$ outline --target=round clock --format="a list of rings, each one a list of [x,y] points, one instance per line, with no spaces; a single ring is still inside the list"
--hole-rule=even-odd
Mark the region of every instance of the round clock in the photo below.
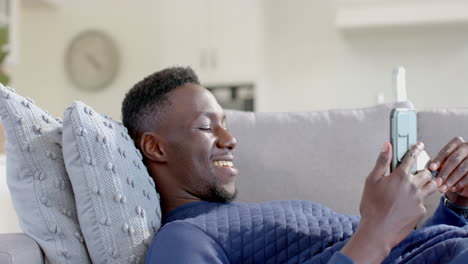
[[[109,86],[115,78],[118,72],[120,59],[118,49],[116,44],[110,36],[103,32],[95,30],[89,30],[78,34],[71,42],[67,50],[65,60],[65,66],[67,74],[71,82],[77,87],[86,90],[98,90]]]

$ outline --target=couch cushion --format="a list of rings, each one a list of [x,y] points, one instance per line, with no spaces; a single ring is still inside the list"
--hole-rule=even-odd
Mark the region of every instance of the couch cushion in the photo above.
[[[0,263],[5,264],[40,264],[44,263],[43,255],[36,241],[30,237],[24,234],[15,233],[17,234],[0,234]],[[56,263],[66,263],[62,261]]]
[[[436,156],[443,146],[444,146],[453,138],[457,136],[462,136],[467,142],[468,138],[468,108],[452,108],[448,109],[442,108],[436,108],[432,109],[418,110],[418,139],[424,142],[426,146],[426,150],[431,157]]]
[[[44,252],[48,261],[52,263],[90,263],[80,230],[72,188],[66,173],[63,160],[61,146],[61,121],[55,119],[28,99],[16,94],[11,88],[7,88],[0,84],[0,113],[6,134],[7,182],[18,217],[23,231],[37,241]]]
[[[142,156],[136,148],[125,127],[106,116],[101,115],[81,102],[75,102],[65,113],[64,117],[63,138],[63,150],[66,166],[75,194],[80,224],[93,263],[142,263],[146,251],[160,225],[161,211],[159,201],[159,196],[156,192],[155,183],[149,175],[142,161]]]
[[[411,107],[411,103],[384,104],[366,108],[307,112],[281,113],[257,113],[234,111],[226,111],[228,127],[238,142],[235,152],[235,165],[239,170],[239,176],[237,180],[240,201],[251,202],[290,199],[302,199],[322,203],[341,213],[358,215],[360,199],[365,179],[373,166],[383,143],[390,140],[390,111],[396,107]]]

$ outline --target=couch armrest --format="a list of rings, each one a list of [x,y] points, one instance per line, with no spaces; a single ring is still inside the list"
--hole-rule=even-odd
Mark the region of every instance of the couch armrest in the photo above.
[[[22,233],[15,234],[0,234],[0,263],[11,264],[44,264],[43,254],[39,246],[33,239],[26,235]]]

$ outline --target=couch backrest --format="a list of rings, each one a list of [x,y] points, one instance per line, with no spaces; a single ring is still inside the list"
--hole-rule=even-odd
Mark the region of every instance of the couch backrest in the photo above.
[[[465,140],[468,140],[468,108],[440,108],[436,109],[418,110],[418,138],[426,144],[426,150],[431,157],[436,155],[445,144],[455,136],[462,136]]]
[[[238,141],[238,145],[235,151],[235,164],[239,171],[237,182],[239,193],[238,200],[248,202],[291,199],[301,199],[319,202],[341,213],[358,215],[360,199],[365,179],[374,165],[383,142],[389,140],[390,110],[396,107],[412,107],[410,102],[392,103],[367,108],[323,111],[314,112],[272,113],[257,113],[237,111],[226,111],[229,128]],[[418,112],[419,132],[419,139],[426,144],[429,154],[433,155],[451,138],[457,135],[468,135],[468,108],[457,110],[431,110]],[[428,211],[433,211],[437,205],[439,195],[434,195],[428,202]]]
[[[240,201],[256,202],[261,201],[291,199],[303,199],[321,203],[341,213],[357,214],[364,181],[373,166],[383,143],[389,140],[389,118],[392,107],[411,107],[411,103],[400,103],[398,104],[388,104],[359,109],[332,110],[312,112],[270,113],[254,113],[234,111],[227,111],[228,126],[238,141],[235,163],[239,170],[239,176],[237,180]]]

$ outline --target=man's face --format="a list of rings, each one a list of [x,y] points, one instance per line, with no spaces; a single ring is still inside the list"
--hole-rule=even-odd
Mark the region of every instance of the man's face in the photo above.
[[[178,187],[202,200],[221,202],[231,201],[236,197],[235,179],[237,175],[237,170],[233,165],[233,150],[236,145],[236,140],[226,129],[224,112],[214,97],[207,89],[195,84],[187,84],[171,91],[168,95],[170,104],[161,133],[166,140],[168,148],[166,150],[168,158],[167,166]]]

